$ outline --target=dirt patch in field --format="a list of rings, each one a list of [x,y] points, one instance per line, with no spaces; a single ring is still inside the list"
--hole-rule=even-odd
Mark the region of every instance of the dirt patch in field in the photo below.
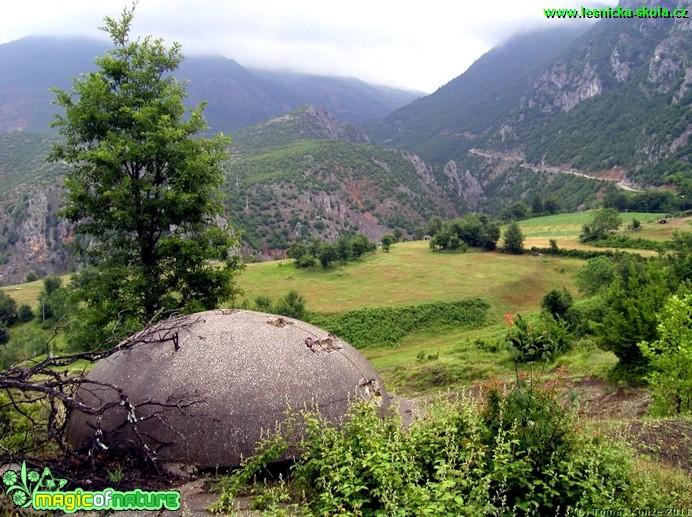
[[[604,419],[629,419],[644,416],[651,401],[650,393],[647,389],[641,388],[615,386],[601,379],[586,378],[578,381],[566,381],[565,391],[575,394],[579,403],[578,413],[582,416],[589,418]]]
[[[666,420],[642,421],[631,421],[623,430],[627,442],[634,446],[638,453],[642,455],[671,466],[679,468],[692,475],[692,420],[684,419],[664,419]]]

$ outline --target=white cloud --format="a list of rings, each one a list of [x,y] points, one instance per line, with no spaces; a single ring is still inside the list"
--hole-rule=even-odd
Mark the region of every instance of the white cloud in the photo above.
[[[328,2],[312,0],[236,0],[223,2],[219,0],[139,0],[133,30],[139,34],[153,34],[182,43],[186,54],[219,54],[234,59],[244,66],[292,69],[304,72],[358,77],[367,81],[430,92],[462,73],[480,55],[518,30],[550,25],[543,15],[543,8],[579,7],[570,0],[498,0],[493,3],[451,2],[447,0],[410,1],[406,0],[351,0],[347,2]],[[128,3],[121,0],[75,0],[51,1],[25,0],[20,2],[5,3],[0,21],[0,43],[34,34],[104,36],[98,30],[105,15],[116,17]],[[587,23],[584,19],[571,23]]]

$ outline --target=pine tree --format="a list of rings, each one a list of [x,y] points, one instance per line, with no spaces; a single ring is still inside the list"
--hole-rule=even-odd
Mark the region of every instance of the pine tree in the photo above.
[[[502,250],[508,253],[517,254],[522,254],[524,251],[523,245],[524,241],[524,235],[516,222],[512,222],[507,227],[504,234]]]

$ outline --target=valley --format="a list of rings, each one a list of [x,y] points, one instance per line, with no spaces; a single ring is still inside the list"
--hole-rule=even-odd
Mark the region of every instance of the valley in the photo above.
[[[340,428],[304,412],[306,439],[287,479],[266,468],[292,447],[277,434],[235,471],[197,469],[185,479],[219,512],[247,511],[249,515],[575,515],[593,509],[663,510],[692,508],[692,140],[692,25],[689,19],[602,20],[594,24],[519,33],[491,49],[463,73],[429,95],[365,83],[357,79],[248,68],[229,58],[196,55],[178,65],[177,46],[168,55],[147,39],[125,46],[131,17],[109,25],[118,52],[93,65],[91,58],[106,51],[102,42],[64,38],[27,38],[0,45],[0,186],[0,466],[30,459],[65,471],[64,476],[101,486],[179,488],[184,480],[162,470],[149,477],[141,467],[160,464],[138,431],[137,406],[121,388],[113,407],[128,411],[122,426],[133,425],[132,455],[112,456],[97,430],[90,450],[71,451],[64,441],[69,412],[83,410],[74,392],[96,360],[133,344],[122,340],[154,321],[175,322],[178,315],[213,310],[220,317],[247,310],[276,315],[258,322],[262,337],[304,321],[325,331],[325,337],[290,342],[310,359],[326,360],[337,337],[355,346],[378,373],[360,380],[357,388],[374,400],[388,390],[397,412],[357,404]],[[57,99],[68,115],[51,128],[56,113],[49,87],[65,88],[81,73],[83,100],[64,92]],[[156,333],[172,355],[180,351],[179,333],[172,327]],[[167,73],[137,75],[153,55]],[[667,9],[686,9],[690,0],[660,0]],[[319,390],[319,370],[297,390]],[[262,338],[261,347],[281,346],[281,341]],[[0,515],[11,504],[0,492]],[[297,383],[302,372],[298,366],[287,376]]]

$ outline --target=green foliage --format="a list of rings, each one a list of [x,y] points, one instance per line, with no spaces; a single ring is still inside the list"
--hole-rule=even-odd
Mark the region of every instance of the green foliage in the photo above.
[[[565,287],[562,290],[554,289],[545,294],[541,301],[541,307],[549,313],[555,318],[565,320],[567,313],[573,304],[574,303],[574,299],[571,293]]]
[[[522,254],[524,251],[523,242],[524,244],[524,235],[516,222],[512,222],[506,227],[503,239],[502,251],[513,254]]]
[[[268,296],[260,295],[255,298],[254,303],[254,307],[256,311],[271,313],[273,308],[272,300]]]
[[[30,325],[22,327],[21,331],[13,332],[8,343],[0,348],[0,370],[4,369],[15,363],[21,362],[47,352],[47,343],[50,338],[41,329],[34,325]]]
[[[651,239],[639,238],[634,238],[628,235],[621,234],[619,235],[612,235],[600,240],[588,243],[592,246],[599,247],[626,248],[644,250],[650,250],[662,252],[671,247],[671,243],[664,241],[656,241]]]
[[[309,318],[310,323],[330,331],[358,348],[374,348],[386,346],[394,346],[407,334],[415,330],[430,329],[448,325],[462,326],[468,328],[476,328],[484,325],[489,304],[480,298],[475,298],[453,302],[438,302],[398,307],[375,307],[358,309],[335,314],[321,313],[312,313]]]
[[[650,364],[650,372],[646,377],[653,391],[654,403],[650,408],[653,413],[659,415],[692,413],[692,294],[680,297],[674,294],[668,298],[658,318],[658,340],[651,342],[641,341],[638,346]]]
[[[10,337],[9,332],[7,328],[3,326],[0,326],[0,345],[4,345],[9,342]]]
[[[613,351],[619,360],[616,375],[622,374],[626,378],[634,379],[646,372],[647,361],[637,344],[641,341],[652,341],[657,339],[657,329],[656,314],[663,305],[668,293],[664,272],[656,263],[645,264],[632,258],[618,263],[618,273],[612,283],[605,291],[604,298],[607,309],[602,323],[596,325],[596,333],[600,344],[604,349]]]
[[[506,342],[515,363],[546,363],[551,361],[570,347],[569,337],[564,322],[555,320],[550,317],[543,317],[534,321],[524,318],[520,315],[516,315],[507,330]]]
[[[342,235],[334,244],[314,238],[308,243],[299,242],[295,242],[291,244],[287,251],[287,256],[294,259],[294,265],[299,268],[311,268],[319,261],[323,268],[326,269],[338,260],[344,263],[360,259],[365,253],[374,251],[376,248],[376,244],[369,241],[367,237],[361,233],[350,235]]]
[[[590,258],[586,264],[579,272],[577,278],[577,285],[580,291],[588,295],[594,295],[610,285],[614,281],[616,274],[617,266],[616,262],[606,257],[598,257]]]
[[[533,246],[531,247],[530,251],[535,254],[539,254],[539,253],[557,256],[585,259],[590,259],[598,257],[612,257],[621,252],[614,252],[610,250],[596,251],[598,250],[590,250],[566,248],[560,248],[555,246],[544,248]]]
[[[504,221],[515,221],[525,219],[529,217],[531,210],[523,201],[517,201],[503,208],[500,214],[500,218]],[[534,199],[540,200],[539,196],[535,194]],[[539,215],[542,210],[539,210],[535,215]]]
[[[582,337],[595,332],[595,325],[602,323],[607,310],[606,303],[602,296],[592,296],[592,297],[577,301],[570,308],[567,313],[566,318],[570,329],[575,337]]]
[[[391,247],[397,240],[393,234],[386,234],[382,236],[381,240],[382,250],[387,253],[389,252]]]
[[[465,251],[469,247],[477,247],[489,250],[494,250],[500,237],[500,228],[498,222],[485,216],[469,215],[444,222],[438,229],[436,221],[429,224],[429,230],[436,230],[428,244],[432,250],[460,250]]]
[[[286,295],[277,302],[274,310],[279,314],[289,317],[299,319],[305,319],[306,310],[305,309],[305,300],[296,290],[290,290]]]
[[[290,472],[289,489],[282,492],[293,496],[289,506],[294,514],[310,516],[339,514],[368,516],[395,515],[477,516],[482,515],[566,515],[569,510],[618,507],[631,501],[631,462],[627,451],[611,442],[587,437],[577,431],[571,412],[562,406],[557,391],[536,386],[530,389],[490,390],[481,411],[473,402],[465,399],[428,408],[428,415],[417,420],[405,430],[398,417],[382,417],[374,404],[354,403],[350,412],[338,427],[318,414],[306,413],[282,429],[288,437],[301,436],[295,449],[300,457]],[[256,456],[245,461],[243,468],[222,481],[223,493],[214,507],[214,511],[231,511],[233,497],[256,476],[265,464],[281,456],[287,448],[287,441],[277,436],[262,443]],[[266,487],[255,483],[253,492],[266,493]]]
[[[196,136],[208,129],[202,114],[202,106],[186,114],[182,102],[186,89],[171,76],[182,60],[179,44],[166,48],[161,40],[148,37],[134,41],[129,38],[134,9],[125,9],[120,19],[105,18],[105,30],[115,47],[104,56],[96,59],[97,71],[83,75],[74,81],[72,92],[55,89],[56,101],[65,111],[54,123],[65,141],[55,145],[50,159],[67,163],[70,167],[65,179],[66,204],[62,214],[74,223],[77,234],[90,237],[81,250],[87,262],[97,268],[85,274],[79,273],[75,284],[75,297],[86,309],[78,323],[83,331],[71,336],[76,347],[94,347],[114,330],[137,326],[173,311],[194,311],[213,308],[234,295],[233,277],[240,265],[228,252],[238,241],[230,232],[214,223],[223,208],[217,194],[224,178],[220,166],[227,156],[228,139],[221,136],[207,138]],[[131,323],[122,327],[110,325],[122,316]]]
[[[32,308],[26,304],[21,304],[18,309],[18,323],[25,323],[30,321],[34,318],[34,314]]]
[[[585,243],[605,239],[619,228],[622,224],[622,220],[617,210],[610,208],[602,208],[594,212],[591,223],[585,224],[580,235],[580,242]]]
[[[42,321],[51,320],[61,320],[71,313],[76,311],[75,303],[70,298],[71,292],[67,287],[63,287],[61,278],[57,276],[50,276],[43,279],[43,286],[38,298]]]
[[[607,508],[616,501],[624,502],[629,500],[631,490],[629,477],[632,466],[626,451],[603,440],[584,437],[575,432],[573,418],[568,408],[563,407],[558,391],[554,387],[530,386],[506,391],[496,388],[490,390],[482,417],[488,432],[486,443],[490,446],[489,461],[491,467],[491,492],[494,505],[510,509],[517,515],[566,515],[569,509],[598,507]],[[500,515],[510,514],[508,509]]]
[[[2,326],[9,327],[17,323],[18,319],[17,302],[5,292],[0,290],[0,325]]]

